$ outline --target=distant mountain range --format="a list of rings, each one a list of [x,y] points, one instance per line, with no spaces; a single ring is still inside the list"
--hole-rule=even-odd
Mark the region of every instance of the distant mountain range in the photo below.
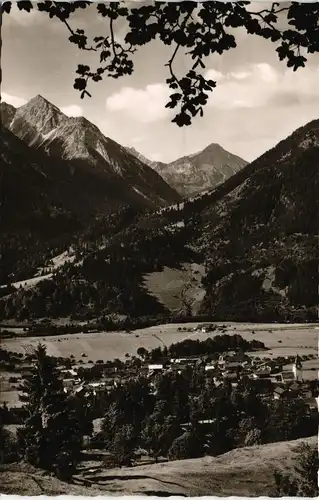
[[[236,156],[229,153],[217,144],[212,144],[199,153],[183,157],[171,163],[151,162],[133,148],[124,148],[111,139],[104,136],[96,126],[83,117],[68,117],[58,108],[40,95],[17,109],[6,103],[1,103],[0,108],[2,124],[33,149],[39,150],[49,156],[72,162],[75,183],[79,169],[86,169],[87,173],[103,184],[108,184],[105,188],[106,197],[115,197],[117,201],[151,207],[161,206],[176,202],[182,197],[192,196],[214,188],[242,168],[247,162]]]
[[[32,148],[43,152],[50,157],[69,162],[74,184],[79,176],[84,175],[91,179],[88,185],[88,190],[90,183],[95,188],[97,181],[105,190],[105,201],[111,199],[122,202],[148,207],[162,206],[179,200],[179,195],[153,170],[132,155],[123,147],[111,139],[105,137],[97,127],[83,117],[75,118],[67,117],[55,106],[44,98],[38,95],[27,103],[16,110],[5,103],[1,103],[1,116],[3,125]],[[96,195],[93,188],[92,196]]]
[[[133,148],[128,148],[129,152],[151,167],[162,176],[165,181],[184,197],[193,196],[205,191],[214,189],[218,185],[222,183],[244,167],[248,162],[239,157],[228,152],[219,145],[212,143],[203,150],[194,154],[185,156],[169,163],[157,162],[149,160]]]
[[[103,135],[98,128],[84,118],[69,118],[56,107],[41,96],[37,96],[18,109],[5,103],[0,104],[1,121],[0,140],[0,213],[1,227],[0,244],[2,251],[0,262],[0,284],[7,281],[8,276],[21,277],[38,266],[45,257],[59,251],[102,218],[107,218],[128,206],[138,212],[156,208],[181,201],[180,195],[164,181],[160,175],[129,153],[125,148]],[[104,232],[109,231],[106,219]]]
[[[316,320],[317,292],[317,265],[319,258],[319,120],[315,120],[302,127],[220,186],[212,195],[201,215],[205,230],[198,240],[198,245],[205,245],[207,275],[205,279],[206,293],[202,310],[217,314],[221,317],[274,319],[302,321],[306,318]]]
[[[148,316],[169,317],[173,314],[170,306],[174,301],[174,315],[178,309],[176,305],[179,300],[181,314],[202,314],[211,319],[246,321],[316,321],[318,296],[317,281],[319,254],[319,120],[315,120],[302,127],[252,163],[244,167],[208,193],[154,211],[123,222],[120,217],[116,218],[113,232],[104,229],[91,235],[91,248],[82,240],[75,241],[75,262],[44,286],[36,286],[31,290],[17,292],[0,301],[0,313],[7,317],[23,314],[39,318],[45,309],[47,316],[67,316],[72,314],[103,318],[110,314],[119,314],[134,318]],[[181,284],[186,279],[184,290],[174,284],[176,278]],[[204,275],[199,288],[200,274]]]

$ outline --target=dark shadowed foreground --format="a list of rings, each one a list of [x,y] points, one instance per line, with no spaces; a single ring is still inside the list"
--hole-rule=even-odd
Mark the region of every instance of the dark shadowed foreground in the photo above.
[[[38,471],[27,465],[14,464],[6,466],[1,466],[0,475],[1,493],[25,495],[55,495],[66,494],[92,496],[101,494],[114,495],[133,495],[137,494],[163,496],[177,495],[190,496],[212,495],[229,496],[268,496],[274,494],[274,469],[289,470],[294,462],[296,452],[301,442],[306,442],[313,446],[317,446],[317,436],[305,439],[243,448],[234,450],[218,457],[208,457],[139,466],[130,468],[126,467],[113,469],[106,469],[96,463],[90,465],[82,470],[74,479],[75,484],[69,485]]]

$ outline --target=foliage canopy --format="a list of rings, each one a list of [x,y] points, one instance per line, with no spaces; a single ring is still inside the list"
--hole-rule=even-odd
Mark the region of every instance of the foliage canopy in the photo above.
[[[307,55],[319,51],[319,3],[309,3],[305,4],[294,2],[287,4],[274,3],[268,8],[263,8],[257,11],[251,9],[251,1],[230,2],[208,1],[201,3],[186,1],[177,3],[159,2],[137,4],[122,2],[96,3],[97,14],[105,19],[105,32],[96,36],[90,41],[84,30],[72,26],[72,15],[79,9],[86,9],[92,2],[87,1],[65,2],[46,1],[35,4],[29,1],[17,1],[18,8],[29,12],[34,8],[46,13],[52,18],[57,18],[64,24],[69,34],[69,41],[85,51],[92,51],[98,54],[101,65],[93,70],[89,65],[79,64],[76,71],[77,75],[73,87],[81,92],[81,98],[91,95],[88,90],[89,82],[99,82],[105,76],[116,78],[134,73],[133,57],[138,48],[157,39],[167,46],[172,46],[171,56],[166,63],[168,74],[166,81],[171,91],[170,99],[166,107],[178,110],[172,121],[179,126],[190,125],[194,116],[198,115],[203,116],[203,108],[207,102],[209,94],[216,86],[216,81],[205,77],[205,59],[215,53],[221,55],[226,51],[237,47],[236,37],[240,28],[244,29],[247,34],[266,39],[273,43],[279,58],[295,71],[307,62]],[[185,75],[177,75],[174,65],[177,55],[183,50],[190,60],[189,68]],[[122,41],[116,35],[116,27],[125,23],[126,31]],[[2,3],[2,12],[10,13],[12,2]]]

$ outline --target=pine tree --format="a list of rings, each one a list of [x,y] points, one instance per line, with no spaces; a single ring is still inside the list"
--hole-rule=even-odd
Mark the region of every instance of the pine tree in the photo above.
[[[74,470],[80,454],[82,439],[77,420],[66,395],[63,389],[62,381],[59,379],[54,361],[47,355],[45,346],[39,344],[34,353],[34,363],[21,388],[23,394],[20,399],[25,403],[25,408],[27,415],[24,428],[19,432],[25,460],[37,467],[54,472],[62,479],[70,479]]]
[[[136,438],[133,427],[130,425],[124,425],[120,428],[119,428],[115,434],[113,442],[111,443],[110,450],[115,464],[119,466],[126,465],[131,465],[136,447]]]

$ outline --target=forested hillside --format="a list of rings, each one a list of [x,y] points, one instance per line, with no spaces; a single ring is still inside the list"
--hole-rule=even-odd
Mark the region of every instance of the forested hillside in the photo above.
[[[66,265],[58,270],[54,277],[27,291],[21,290],[3,299],[0,304],[5,318],[17,314],[25,318],[39,317],[45,309],[48,316],[105,317],[109,314],[115,313],[131,317],[169,315],[162,305],[148,293],[143,280],[145,273],[162,270],[163,266],[176,267],[185,262],[203,263],[207,271],[203,281],[206,292],[201,308],[202,313],[214,319],[253,320],[316,320],[318,243],[318,210],[319,124],[318,119],[301,128],[274,148],[233,176],[210,193],[165,209],[129,217],[121,228],[116,221],[112,234],[107,233],[105,225],[90,229],[90,245],[80,241],[75,244],[76,263]],[[190,314],[186,309],[182,314]]]

